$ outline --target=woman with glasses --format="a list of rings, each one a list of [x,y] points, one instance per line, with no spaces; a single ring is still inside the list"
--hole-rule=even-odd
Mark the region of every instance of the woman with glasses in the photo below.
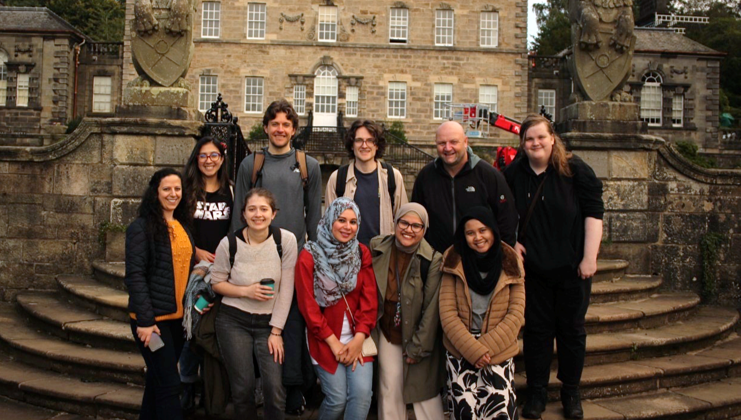
[[[194,211],[190,228],[194,238],[196,261],[214,262],[216,248],[229,231],[233,206],[233,194],[224,161],[227,146],[211,137],[203,137],[196,144],[184,168],[184,195],[190,209]],[[180,373],[183,390],[181,405],[186,412],[192,412],[195,408],[195,384],[198,379],[198,369],[202,359],[190,349],[190,341],[186,341],[180,360]]]
[[[345,197],[355,200],[363,216],[364,223],[359,229],[358,240],[368,247],[372,238],[378,235],[390,235],[394,233],[394,217],[400,206],[408,202],[403,178],[400,172],[387,163],[379,161],[383,156],[387,143],[381,126],[370,120],[356,120],[348,130],[345,140],[345,147],[351,160],[350,164],[343,166],[331,174],[326,185],[325,203],[331,203],[338,197]]]
[[[454,244],[444,253],[442,267],[442,281],[439,300],[440,317],[444,335],[443,341],[448,353],[446,366],[449,390],[453,403],[452,419],[504,420],[517,418],[513,358],[519,351],[517,337],[524,320],[525,300],[524,269],[514,249],[502,241],[493,212],[487,207],[478,206],[468,210],[459,222],[454,237]]]
[[[417,420],[443,420],[443,408],[440,392],[445,378],[441,340],[438,303],[441,274],[440,269],[442,256],[433,249],[424,238],[428,225],[428,215],[424,207],[416,203],[408,203],[401,206],[396,215],[394,234],[376,237],[370,242],[379,300],[379,322],[372,334],[378,348],[378,416],[379,420],[405,420],[407,416],[406,404],[412,404]]]

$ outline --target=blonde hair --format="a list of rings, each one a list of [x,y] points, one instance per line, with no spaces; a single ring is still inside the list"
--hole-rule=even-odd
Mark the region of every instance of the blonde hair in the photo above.
[[[528,130],[534,126],[541,124],[545,124],[548,131],[554,138],[554,143],[550,159],[550,163],[554,168],[558,175],[570,177],[573,175],[568,162],[572,157],[572,153],[566,151],[566,147],[561,139],[555,131],[551,122],[546,118],[540,115],[530,115],[521,123],[520,136],[520,149],[524,154],[524,149],[525,137]]]

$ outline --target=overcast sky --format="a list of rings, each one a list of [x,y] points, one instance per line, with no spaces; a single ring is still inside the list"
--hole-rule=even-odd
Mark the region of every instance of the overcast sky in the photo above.
[[[528,46],[530,46],[538,32],[534,13],[532,7],[533,3],[545,3],[547,0],[528,0]]]

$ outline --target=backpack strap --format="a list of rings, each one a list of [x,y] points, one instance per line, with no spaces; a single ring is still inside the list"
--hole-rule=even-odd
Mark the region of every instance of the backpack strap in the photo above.
[[[299,169],[304,190],[306,191],[308,188],[308,171],[306,153],[302,150],[296,149],[295,156],[297,165]]]
[[[234,264],[235,257],[237,250],[237,245],[236,234],[234,231],[230,231],[227,235],[229,247],[229,253],[230,271]]]
[[[395,206],[395,198],[396,184],[394,171],[392,165],[384,161],[385,162],[381,162],[383,167],[387,172],[387,186],[391,201],[392,213]]]
[[[273,225],[269,225],[269,232],[275,242],[277,251],[280,258],[282,262],[283,253],[282,244],[281,229]]]
[[[429,271],[431,264],[431,260],[428,260],[419,256],[420,262],[420,272],[423,284],[424,285],[425,285],[428,277]],[[434,259],[435,255],[436,255],[437,251],[433,251],[432,259]]]
[[[264,165],[265,159],[265,154],[264,150],[258,150],[260,151],[255,151],[254,156],[253,168],[251,182],[251,187],[255,187],[259,178],[262,176],[262,170]]]
[[[349,164],[341,166],[338,170],[337,177],[335,188],[335,193],[337,198],[344,196],[347,179],[348,172],[349,168]]]

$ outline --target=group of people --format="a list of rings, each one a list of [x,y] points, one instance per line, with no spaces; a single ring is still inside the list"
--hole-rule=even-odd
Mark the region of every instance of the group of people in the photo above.
[[[132,330],[147,367],[141,419],[182,419],[181,387],[190,404],[200,362],[193,342],[184,339],[183,322],[190,273],[195,265],[205,268],[216,302],[201,308],[201,325],[209,314],[237,419],[252,418],[256,410],[255,391],[258,375],[262,383],[265,418],[271,420],[302,412],[306,390],[318,379],[324,398],[318,411],[320,420],[367,418],[375,390],[379,420],[406,419],[409,403],[418,419],[442,420],[448,399],[451,419],[515,419],[518,415],[514,384],[514,357],[520,351],[517,340],[522,324],[528,396],[521,415],[537,419],[545,409],[554,338],[558,346],[558,374],[565,417],[583,418],[578,388],[584,363],[586,339],[585,319],[602,231],[602,185],[588,165],[567,151],[548,119],[531,115],[521,125],[520,156],[502,173],[471,151],[462,125],[449,120],[438,128],[435,141],[438,156],[418,173],[409,203],[401,172],[382,160],[386,145],[382,127],[372,121],[358,120],[351,125],[344,142],[351,162],[332,173],[326,185],[324,214],[321,207],[322,181],[318,161],[290,147],[300,120],[287,100],[272,102],[262,119],[269,146],[244,158],[233,186],[226,175],[224,144],[207,137],[198,141],[182,173],[168,168],[155,172],[142,199],[138,216],[126,233],[126,274]]]

